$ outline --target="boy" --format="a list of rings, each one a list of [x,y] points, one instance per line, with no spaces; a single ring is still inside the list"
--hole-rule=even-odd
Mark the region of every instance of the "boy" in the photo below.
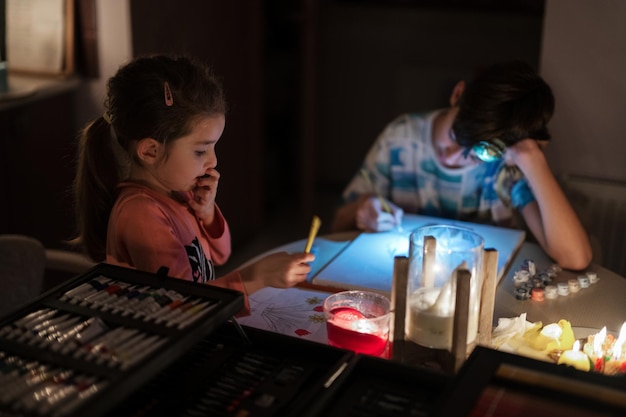
[[[563,268],[578,270],[586,268],[591,261],[592,253],[587,234],[549,167],[543,151],[550,138],[547,125],[554,111],[554,97],[548,84],[528,65],[518,60],[491,65],[469,84],[461,81],[456,84],[450,97],[450,107],[425,114],[403,114],[388,125],[368,152],[361,169],[344,190],[341,205],[334,214],[333,231],[356,229],[367,231],[384,231],[399,223],[404,212],[519,228],[519,216],[546,253]],[[372,194],[377,193],[390,201],[389,210],[385,210],[385,203]]]

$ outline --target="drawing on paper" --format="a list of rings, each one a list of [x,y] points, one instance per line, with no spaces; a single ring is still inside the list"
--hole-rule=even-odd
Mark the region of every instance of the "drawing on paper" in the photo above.
[[[250,296],[251,315],[237,319],[242,324],[278,333],[305,338],[325,343],[326,339],[325,328],[325,320],[323,312],[323,303],[328,294],[322,292],[305,290],[296,288],[280,289],[267,287]]]

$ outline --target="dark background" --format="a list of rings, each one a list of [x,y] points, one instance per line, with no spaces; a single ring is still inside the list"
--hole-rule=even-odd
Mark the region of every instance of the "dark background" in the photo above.
[[[384,1],[278,0],[233,2],[194,0],[176,3],[164,0],[132,0],[131,5],[133,54],[164,52],[189,53],[210,62],[223,78],[231,107],[226,129],[217,149],[221,175],[218,202],[229,220],[233,234],[234,251],[261,233],[281,232],[285,241],[306,237],[312,214],[322,216],[322,233],[327,230],[334,206],[343,188],[357,168],[366,151],[384,125],[401,112],[429,110],[445,105],[454,82],[469,77],[479,68],[502,59],[520,58],[538,66],[544,1]]]
[[[171,53],[192,55],[212,65],[223,81],[230,107],[225,132],[217,147],[221,177],[218,202],[230,224],[233,240],[233,257],[224,268],[231,269],[251,255],[306,236],[314,213],[322,218],[321,234],[327,232],[337,200],[380,130],[401,112],[430,110],[446,105],[452,87],[457,80],[470,77],[480,68],[503,59],[520,58],[538,67],[541,46],[544,1],[456,0],[381,0],[375,1],[319,0],[187,0],[176,2],[165,0],[130,0],[129,5],[131,18],[132,54]],[[77,102],[72,103],[70,93],[0,112],[0,141],[7,152],[0,156],[3,190],[8,191],[6,203],[0,205],[1,233],[24,233],[40,238],[48,248],[68,248],[65,240],[73,236],[74,217],[71,196],[75,151]],[[96,8],[93,0],[75,0],[78,38],[76,55],[78,74],[83,84],[102,76],[97,70]]]

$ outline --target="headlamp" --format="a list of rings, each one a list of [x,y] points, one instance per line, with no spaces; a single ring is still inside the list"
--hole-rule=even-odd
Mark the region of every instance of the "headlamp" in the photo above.
[[[493,162],[503,158],[506,150],[506,146],[499,138],[495,138],[489,141],[481,141],[466,150],[465,155],[469,154],[470,151],[473,151],[477,158],[484,162]]]

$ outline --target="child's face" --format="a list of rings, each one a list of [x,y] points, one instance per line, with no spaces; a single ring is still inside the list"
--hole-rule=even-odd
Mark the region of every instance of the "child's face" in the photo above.
[[[208,173],[217,166],[217,157],[215,151],[215,146],[222,134],[225,126],[225,119],[223,115],[202,118],[194,127],[191,133],[174,141],[168,149],[168,154],[161,162],[156,170],[156,178],[167,191],[192,191],[196,185],[198,178]]]
[[[448,111],[443,113],[435,123],[433,130],[433,144],[436,156],[439,162],[444,166],[448,168],[458,168],[470,165],[475,165],[477,162],[472,152],[466,153],[466,148],[461,146],[456,143],[452,126],[454,120],[458,112],[458,107],[451,107]]]

